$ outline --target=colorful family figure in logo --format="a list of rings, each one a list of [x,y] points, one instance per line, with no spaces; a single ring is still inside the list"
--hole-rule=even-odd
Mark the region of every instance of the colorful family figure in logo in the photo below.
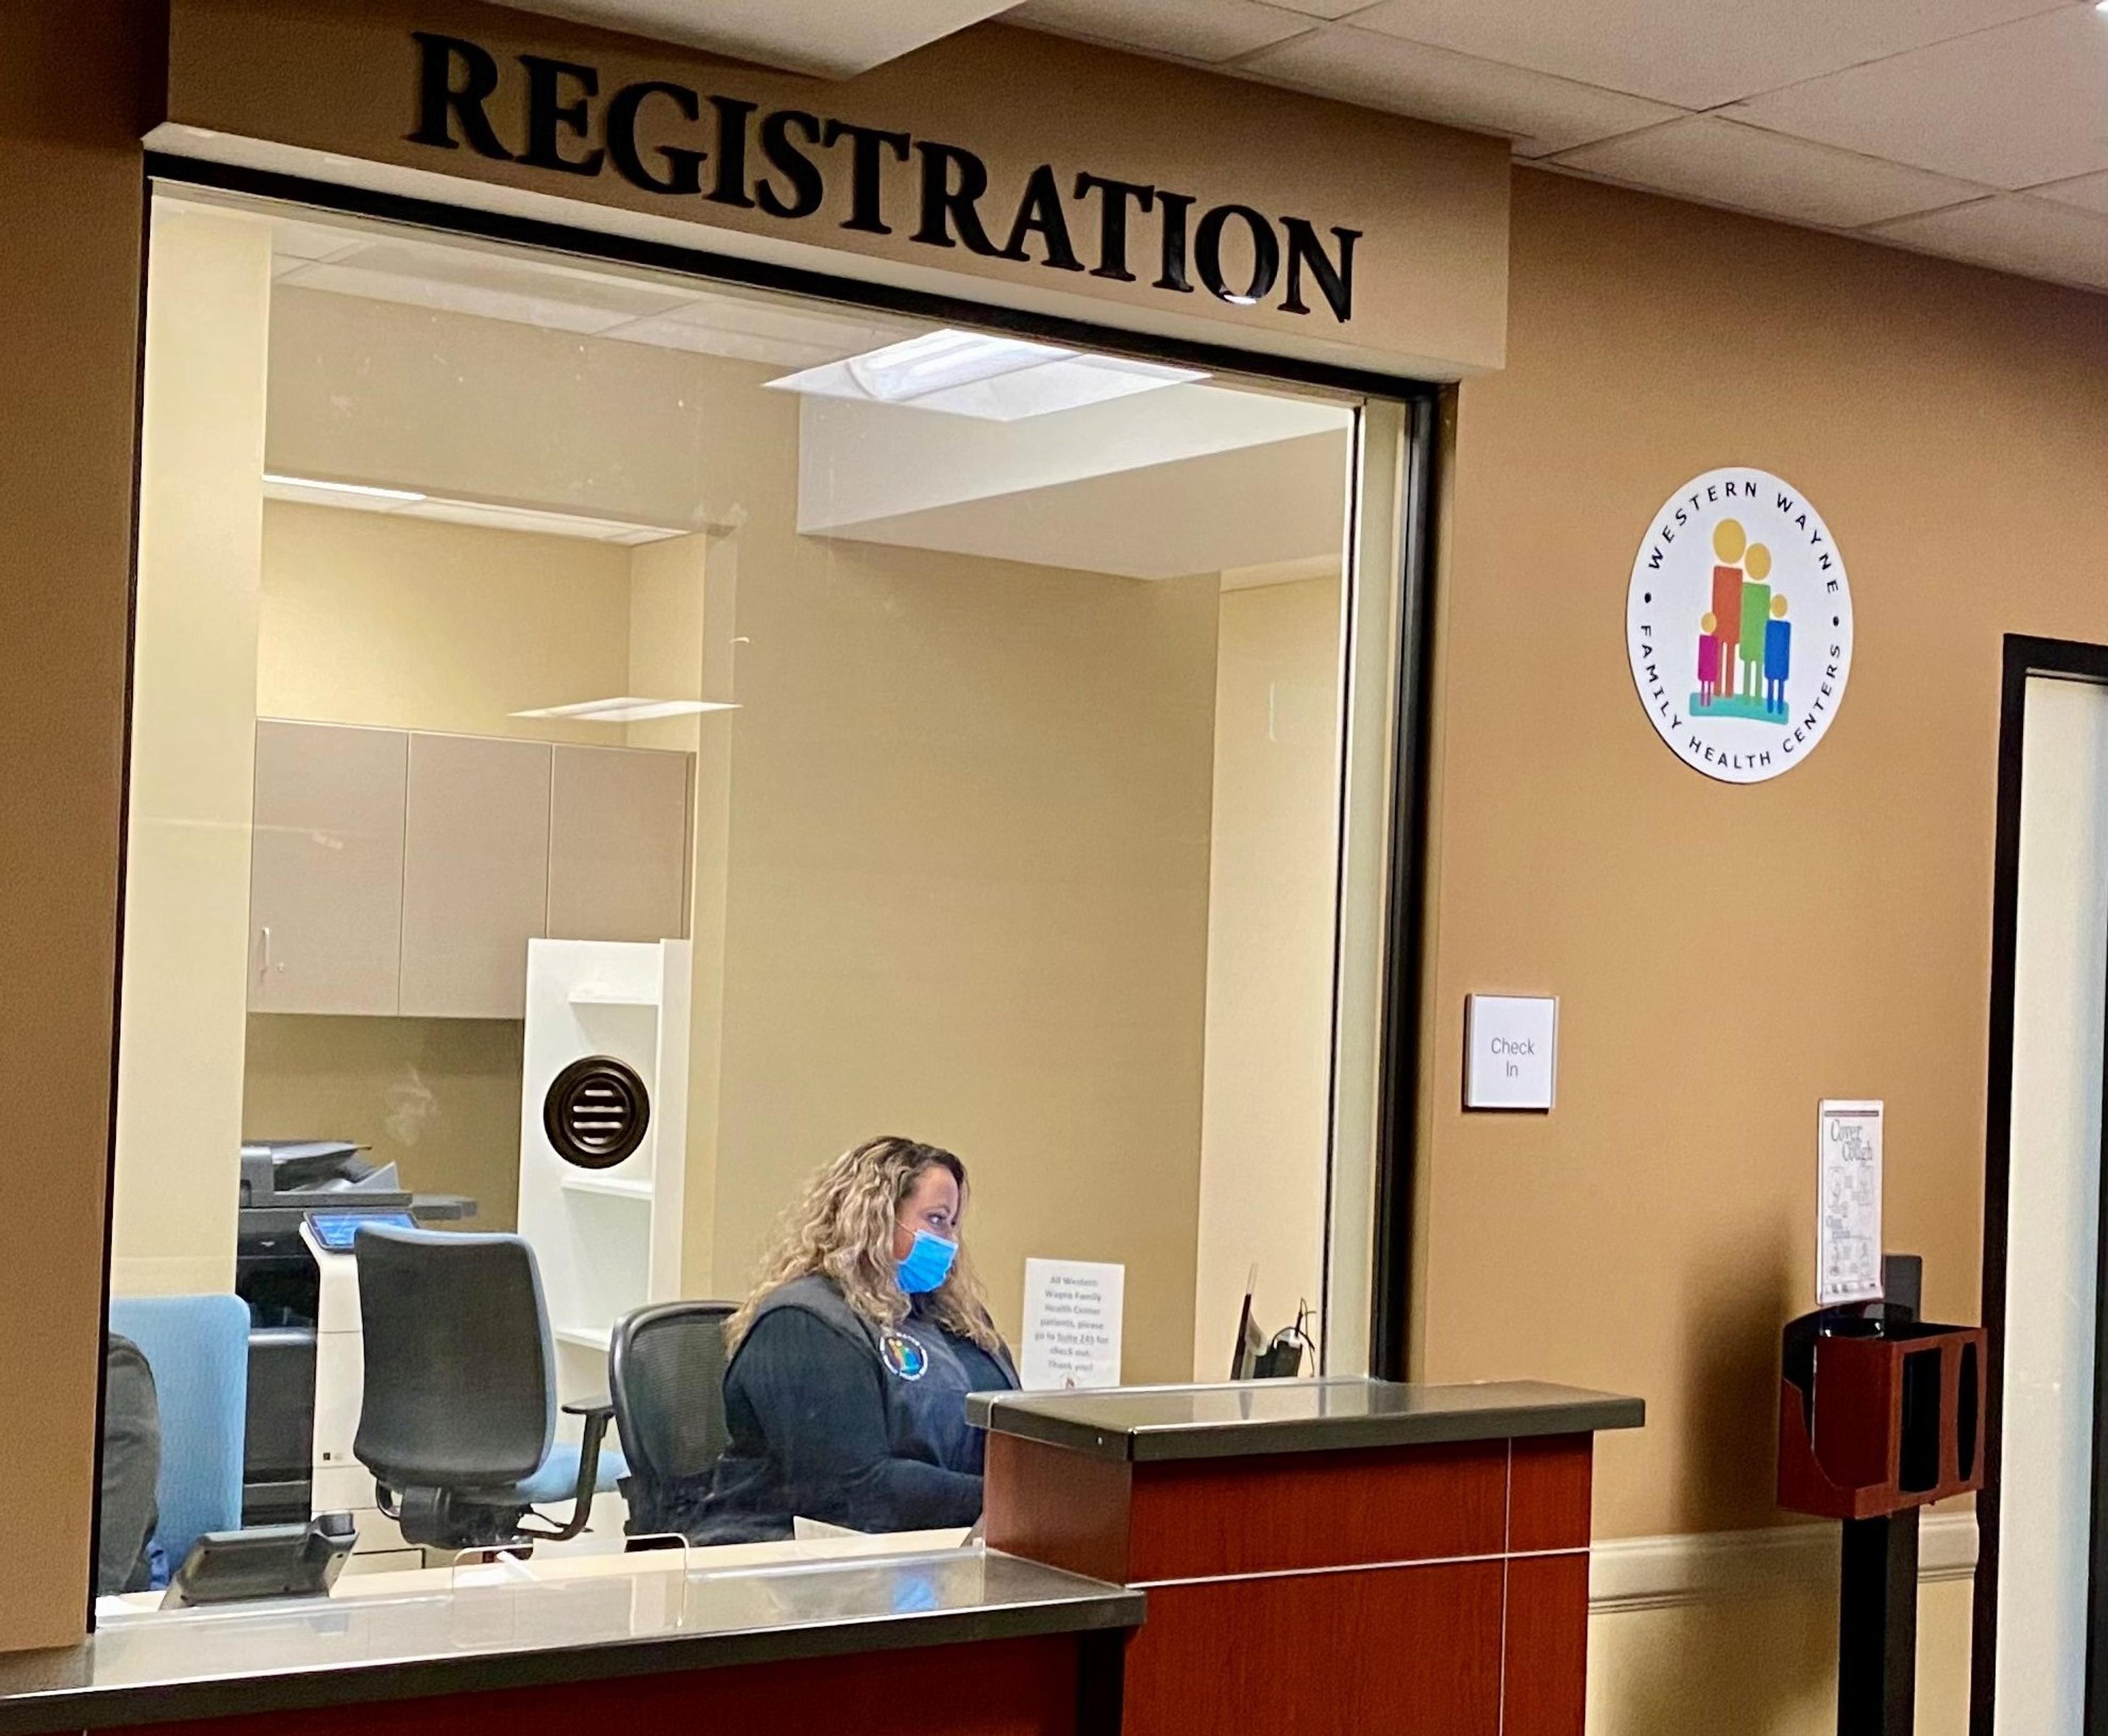
[[[1697,654],[1698,691],[1692,701],[1696,710],[1763,720],[1781,721],[1786,714],[1786,683],[1790,673],[1791,638],[1786,597],[1768,584],[1772,568],[1771,552],[1762,543],[1750,543],[1740,521],[1727,517],[1716,526],[1712,538],[1718,562],[1714,567],[1709,611],[1702,616]]]

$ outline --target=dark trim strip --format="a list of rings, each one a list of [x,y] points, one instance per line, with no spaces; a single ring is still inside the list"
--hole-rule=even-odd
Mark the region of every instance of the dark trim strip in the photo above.
[[[2101,1141],[2096,1163],[2097,1227],[2094,1365],[2092,1387],[2092,1458],[2089,1490],[2087,1617],[2082,1728],[2088,1736],[2108,1736],[2108,1645],[2104,1645],[2104,1623],[2108,1623],[2108,1456],[2100,1450],[2108,1423],[2108,1187],[2101,1184],[2108,1177],[2108,1033],[2105,1033],[2102,1062]],[[2101,969],[2108,975],[2108,949],[2105,949]]]
[[[1114,1629],[1083,1635],[1078,1641],[1078,1700],[1075,1729],[1078,1736],[1123,1736],[1125,1653],[1131,1632],[1125,1629]]]
[[[1421,379],[1244,350],[1233,345],[1170,338],[1092,322],[1043,314],[800,268],[587,228],[168,154],[149,152],[146,163],[151,179],[201,187],[412,226],[781,292],[915,318],[992,329],[1039,340],[1199,367],[1219,374],[1304,386],[1354,395],[1387,398],[1413,404],[1435,400],[1440,388]]]
[[[1986,1112],[1981,1314],[1987,1340],[1984,1486],[1977,1499],[1979,1554],[1975,1578],[1971,1702],[1971,1736],[1993,1736],[1999,1565],[2004,1344],[2006,1332],[2016,940],[2026,692],[2030,677],[2066,679],[2108,685],[2108,646],[2008,634],[2003,643],[1998,767]],[[2101,1639],[2104,1573],[2103,1501],[2108,1499],[2108,1470],[2097,1454],[2093,1477],[2086,1720],[2088,1736],[2108,1736],[2108,1710],[2096,1689],[2096,1679],[2108,1665]],[[2100,1441],[2108,1387],[2107,1344],[2096,1337],[2095,1441]],[[2097,1280],[2097,1310],[2108,1296],[2108,1264]]]
[[[1396,698],[1390,871],[1381,1022],[1369,1373],[1376,1378],[1408,1380],[1423,1026],[1429,766],[1432,699],[1432,602],[1435,578],[1433,505],[1437,480],[1439,399],[1412,404],[1407,438],[1399,685]]]
[[[95,1399],[94,1481],[90,1492],[90,1527],[85,1632],[94,1633],[101,1543],[103,1453],[109,1338],[107,1319],[114,1261],[114,1206],[117,1180],[115,1147],[124,982],[124,962],[127,914],[141,522],[148,274],[151,237],[151,182],[142,175],[140,184],[137,303],[124,681],[122,706],[113,958],[115,966],[110,1016],[108,1098],[101,1257],[101,1316],[97,1323],[98,1359]]]

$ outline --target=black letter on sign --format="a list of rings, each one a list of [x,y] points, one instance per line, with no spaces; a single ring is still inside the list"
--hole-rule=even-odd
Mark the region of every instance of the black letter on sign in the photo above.
[[[1029,259],[1025,243],[1029,234],[1038,233],[1043,243],[1046,265],[1069,271],[1083,270],[1072,244],[1052,166],[1043,164],[1032,172],[1002,256],[1020,260]]]
[[[762,148],[772,167],[789,178],[794,194],[788,201],[778,194],[771,183],[764,179],[756,189],[760,206],[768,215],[786,219],[804,218],[819,209],[824,200],[824,182],[818,169],[790,138],[794,127],[809,143],[818,142],[821,124],[816,117],[803,111],[778,110],[768,115],[761,127]]]
[[[530,55],[521,55],[519,59],[528,71],[528,147],[520,160],[539,167],[588,176],[597,174],[602,165],[605,153],[597,147],[579,160],[566,160],[561,155],[559,133],[565,130],[580,138],[587,137],[588,117],[588,99],[597,92],[597,75],[592,68]],[[567,78],[575,81],[580,93],[574,101],[561,102],[561,81]]]
[[[915,147],[921,154],[921,219],[912,240],[929,245],[949,248],[962,241],[972,253],[992,256],[998,252],[986,234],[975,202],[988,189],[988,173],[980,157],[963,149],[940,143],[918,142]],[[953,241],[950,229],[956,224],[959,241]],[[957,185],[953,184],[953,169],[957,168]]]
[[[1350,320],[1354,247],[1362,232],[1334,226],[1330,232],[1340,242],[1340,257],[1336,268],[1327,255],[1310,223],[1302,218],[1284,217],[1281,220],[1287,237],[1288,247],[1286,294],[1281,308],[1290,313],[1307,313],[1301,294],[1301,271],[1307,262],[1318,286],[1336,320],[1343,323]]]
[[[718,171],[713,184],[705,196],[712,201],[738,208],[750,209],[754,203],[746,190],[746,125],[757,105],[745,101],[714,96],[709,99],[718,116]]]
[[[1195,259],[1203,284],[1220,299],[1237,305],[1255,304],[1269,292],[1279,272],[1279,246],[1269,222],[1255,210],[1239,204],[1212,208],[1201,219],[1195,235]],[[1252,236],[1253,259],[1250,282],[1243,291],[1232,291],[1223,279],[1220,252],[1223,228],[1232,216],[1243,219]]]
[[[1123,182],[1086,173],[1078,175],[1074,196],[1083,201],[1095,190],[1101,194],[1099,264],[1090,274],[1125,282],[1134,281],[1134,274],[1126,268],[1127,205],[1131,199],[1142,213],[1151,210],[1155,195],[1154,187]]]
[[[658,147],[659,155],[665,160],[668,169],[663,176],[654,174],[642,159],[636,136],[639,111],[645,100],[654,94],[667,96],[684,118],[692,122],[699,119],[700,102],[696,91],[664,81],[648,81],[624,87],[611,100],[606,114],[606,147],[610,159],[623,178],[640,188],[663,193],[694,195],[700,191],[700,166],[707,153],[692,148],[669,146]]]
[[[1192,286],[1187,276],[1187,219],[1195,201],[1192,196],[1164,191],[1158,195],[1162,224],[1161,274],[1152,286],[1182,293],[1191,293]]]
[[[851,212],[840,228],[881,235],[894,232],[882,219],[883,164],[880,148],[890,150],[896,160],[906,162],[911,144],[908,134],[850,124],[831,119],[826,123],[822,140],[822,146],[832,148],[845,136],[852,141]]]
[[[457,148],[459,142],[453,136],[448,117],[458,119],[464,138],[474,151],[488,157],[509,160],[511,155],[500,142],[483,107],[499,83],[499,68],[494,57],[477,45],[455,38],[420,31],[412,33],[421,50],[418,126],[407,136],[410,142],[448,149]],[[465,77],[458,88],[452,84],[450,74],[456,61],[461,65]]]

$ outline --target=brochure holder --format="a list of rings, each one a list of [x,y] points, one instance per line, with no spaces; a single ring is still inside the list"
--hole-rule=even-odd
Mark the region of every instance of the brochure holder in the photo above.
[[[1781,1507],[1842,1521],[1838,1722],[1839,1736],[1909,1736],[1913,1728],[1919,1511],[1926,1505],[1982,1487],[1986,1340],[1982,1328],[1919,1322],[1909,1306],[1879,1301],[1822,1310],[1790,1321],[1783,1333],[1777,1497]]]

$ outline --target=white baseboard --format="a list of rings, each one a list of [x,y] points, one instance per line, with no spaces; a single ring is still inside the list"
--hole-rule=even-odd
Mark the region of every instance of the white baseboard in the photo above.
[[[1661,1607],[1835,1586],[1840,1565],[1840,1527],[1830,1522],[1741,1531],[1651,1536],[1598,1541],[1592,1549],[1590,1590],[1591,1611],[1604,1612]],[[1925,1514],[1920,1526],[1920,1583],[1971,1577],[1976,1561],[1977,1535],[1974,1512]]]

